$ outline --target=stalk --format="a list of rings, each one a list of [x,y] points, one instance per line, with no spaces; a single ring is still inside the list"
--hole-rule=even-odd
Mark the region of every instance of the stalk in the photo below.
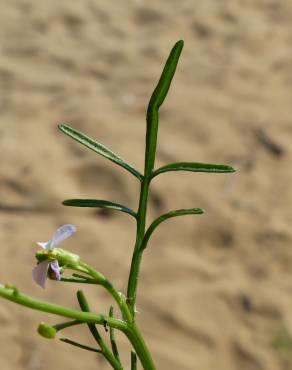
[[[3,286],[0,286],[0,296],[6,299],[27,307],[32,309],[57,315],[66,317],[80,321],[84,323],[104,325],[105,321],[108,326],[122,331],[129,339],[143,366],[144,370],[156,370],[150,353],[138,329],[134,323],[127,323],[121,320],[105,315],[99,315],[89,312],[84,312],[59,305],[36,299],[21,293],[14,287],[7,288]]]
[[[85,323],[92,323],[102,325],[106,321],[109,326],[123,331],[127,330],[127,326],[124,321],[104,315],[99,315],[89,312],[84,312],[59,305],[36,299],[24,294],[19,292],[15,287],[7,288],[3,286],[0,286],[0,296],[6,299],[24,306],[28,307],[32,309],[57,315],[81,321]]]
[[[150,183],[153,173],[156,154],[157,140],[159,121],[159,109],[164,101],[170,87],[171,82],[174,75],[183,46],[183,41],[179,40],[173,47],[167,60],[158,83],[150,99],[147,110],[146,121],[147,125],[146,136],[145,161],[144,168],[144,175],[141,180],[141,186],[139,204],[137,215],[137,224],[136,241],[131,264],[130,272],[128,280],[127,297],[127,302],[134,319],[135,317],[135,307],[136,301],[138,280],[143,251],[146,248],[141,248],[145,233],[145,229],[147,210],[147,205]]]

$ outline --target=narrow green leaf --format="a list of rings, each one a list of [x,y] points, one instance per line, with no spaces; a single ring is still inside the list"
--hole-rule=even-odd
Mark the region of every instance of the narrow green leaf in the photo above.
[[[132,216],[136,218],[136,213],[131,209],[120,204],[111,202],[109,201],[93,199],[69,199],[63,201],[63,205],[68,206],[80,207],[99,208],[105,208],[119,211],[130,214]]]
[[[159,168],[153,172],[152,177],[152,178],[162,173],[173,171],[185,171],[198,172],[219,173],[230,173],[235,172],[235,169],[230,166],[226,165],[209,164],[193,162],[180,162],[176,163],[172,163]]]
[[[97,284],[96,280],[88,278],[83,278],[75,276],[73,276],[74,274],[71,276],[61,276],[61,281],[64,282],[76,283],[85,284]]]
[[[145,175],[146,177],[150,175],[153,169],[154,165],[157,141],[157,136],[159,121],[159,108],[162,104],[165,99],[171,84],[173,77],[175,73],[178,62],[184,43],[181,39],[175,44],[170,53],[165,65],[158,83],[156,87],[153,92],[148,105],[146,118],[147,124],[146,140],[145,159]]]
[[[102,353],[102,351],[98,349],[93,348],[86,345],[84,345],[74,341],[67,338],[60,338],[60,342],[61,341],[65,343],[69,344],[82,349],[98,353]]]
[[[97,142],[86,135],[65,124],[61,124],[57,127],[63,132],[78,142],[97,153],[107,158],[111,161],[126,169],[135,176],[141,181],[143,177],[134,167],[125,161],[119,156],[103,145]]]
[[[77,325],[84,324],[85,324],[85,323],[79,320],[71,320],[73,321],[68,321],[64,322],[54,325],[54,327],[57,332],[66,328]]]
[[[77,296],[78,302],[82,311],[85,312],[90,312],[90,308],[86,298],[82,290],[78,290],[77,292]],[[95,325],[96,324],[88,323],[87,325],[90,331],[97,343],[102,349],[103,347],[103,341]]]
[[[82,311],[86,312],[90,312],[89,304],[88,303],[82,290],[78,290],[77,292],[77,296],[78,302]]]
[[[171,84],[171,82],[175,73],[179,58],[184,44],[183,40],[179,40],[174,46],[171,51],[167,60],[164,68],[158,83],[150,99],[149,106],[154,105],[152,106],[160,107],[162,104],[167,94]]]
[[[147,230],[141,244],[141,250],[145,249],[150,238],[150,237],[159,224],[168,219],[174,217],[186,215],[198,214],[202,214],[204,213],[203,209],[199,208],[192,208],[188,209],[184,209],[174,210],[162,215],[153,221]]]
[[[110,339],[112,350],[113,353],[118,362],[121,363],[118,349],[117,342],[116,342],[114,329],[111,326],[109,329]],[[113,306],[110,306],[109,315],[109,317],[113,318],[114,316],[114,310]]]
[[[81,279],[88,281],[88,283],[97,284],[97,281],[95,279],[88,277],[85,276],[81,274],[73,273],[72,272],[72,277],[78,278]]]
[[[89,323],[88,322],[88,327],[92,335],[99,346],[100,346],[100,350],[104,356],[114,369],[118,370],[122,370],[123,369],[121,365],[117,359],[115,357],[108,347],[105,341],[103,340],[96,327],[95,324]],[[77,291],[77,297],[80,307],[83,312],[90,312],[90,308],[86,298],[82,290]],[[107,323],[106,319],[105,321],[104,319],[104,325],[106,328]]]
[[[137,358],[136,354],[134,350],[131,350],[131,370],[137,370]]]

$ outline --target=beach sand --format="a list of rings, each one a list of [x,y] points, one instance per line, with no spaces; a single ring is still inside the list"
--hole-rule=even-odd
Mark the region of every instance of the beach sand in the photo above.
[[[159,176],[152,182],[147,223],[169,210],[187,207],[203,207],[206,214],[167,220],[154,234],[145,253],[141,269],[137,305],[137,319],[159,370],[288,370],[292,368],[292,188],[291,184],[292,136],[292,2],[287,0],[219,1],[206,0],[156,1],[135,0],[123,1],[64,1],[0,0],[0,146],[1,154],[0,179],[0,281],[14,283],[20,290],[36,297],[77,308],[76,290],[82,288],[86,291],[92,310],[99,313],[106,313],[112,301],[100,287],[85,287],[48,281],[46,290],[41,290],[31,279],[36,242],[48,240],[57,227],[66,223],[74,223],[79,231],[61,246],[76,253],[111,279],[120,291],[125,292],[135,235],[135,221],[124,213],[64,207],[61,202],[67,198],[98,198],[117,202],[138,209],[139,183],[132,175],[65,136],[57,128],[58,123],[64,122],[94,138],[143,171],[145,133],[145,113],[149,99],[171,48],[177,40],[184,39],[185,46],[168,96],[161,110],[156,167],[172,162],[189,161],[229,164],[237,169],[237,174],[202,174],[175,172]],[[54,324],[64,319],[26,309],[1,299],[0,310],[0,361],[2,370],[79,370],[110,369],[100,356],[67,345],[57,340],[45,340],[37,334],[38,323],[44,321]],[[59,335],[93,345],[86,327],[76,327]],[[118,335],[125,369],[129,369],[130,355],[128,344],[122,335]]]

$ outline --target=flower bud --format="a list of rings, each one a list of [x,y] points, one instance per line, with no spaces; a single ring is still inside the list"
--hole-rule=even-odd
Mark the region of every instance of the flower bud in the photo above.
[[[53,249],[37,251],[35,256],[38,261],[38,262],[42,262],[46,260],[57,260],[60,266],[65,266],[71,268],[75,268],[79,265],[80,258],[79,256],[66,250],[59,248],[53,248]]]
[[[80,261],[80,257],[77,255],[60,248],[55,248],[51,250],[49,254],[51,259],[55,259],[59,262],[60,266],[64,266],[72,268],[77,268]]]
[[[52,339],[55,338],[56,333],[56,329],[52,326],[44,322],[41,322],[38,327],[38,333],[42,336],[48,339]]]
[[[38,262],[42,262],[49,259],[49,251],[47,250],[40,250],[35,253],[35,256]]]

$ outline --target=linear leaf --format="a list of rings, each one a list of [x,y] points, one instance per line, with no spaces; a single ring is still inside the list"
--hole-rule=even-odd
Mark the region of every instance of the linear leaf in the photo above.
[[[136,218],[136,213],[131,209],[127,207],[117,203],[110,202],[110,201],[94,199],[68,199],[63,201],[63,205],[68,206],[80,207],[99,208],[105,208],[119,211],[130,214],[132,216]]]
[[[86,298],[82,290],[78,290],[77,293],[77,299],[81,309],[84,312],[90,312],[90,309]],[[100,348],[103,348],[103,341],[95,325],[96,324],[88,323],[87,324],[87,325],[90,331]]]
[[[179,40],[173,47],[167,60],[158,83],[150,99],[149,106],[153,105],[157,107],[161,106],[166,96],[171,84],[171,82],[175,73],[179,58],[184,44],[183,40]]]
[[[61,281],[66,282],[74,283],[87,284],[97,284],[96,280],[88,278],[83,278],[75,276],[73,276],[74,274],[71,276],[63,276],[62,274]]]
[[[173,171],[185,171],[198,172],[219,173],[231,173],[236,171],[233,167],[227,165],[209,164],[194,162],[179,162],[177,163],[172,163],[159,168],[153,172],[152,177],[152,178],[162,173]]]
[[[86,350],[98,353],[102,353],[103,352],[99,349],[96,349],[92,347],[87,346],[74,341],[67,338],[60,338],[60,341],[80,348]]]
[[[110,335],[110,339],[112,350],[113,353],[118,362],[121,363],[119,353],[117,344],[115,336],[114,328],[110,327],[109,330]],[[114,310],[113,306],[111,306],[109,312],[109,317],[114,317]]]
[[[178,62],[184,43],[181,39],[175,44],[170,53],[165,65],[158,83],[153,92],[148,105],[146,118],[147,124],[146,140],[145,159],[145,176],[149,176],[152,171],[154,165],[157,141],[157,137],[159,121],[159,109],[165,99],[171,84],[173,78],[175,73]]]
[[[83,324],[85,323],[79,320],[70,320],[72,321],[68,321],[57,324],[53,326],[57,332],[66,328],[77,325]]]
[[[131,370],[137,370],[137,356],[134,350],[131,350]]]
[[[102,338],[97,329],[94,323],[87,323],[88,327],[92,335],[99,346],[102,354],[104,356],[114,369],[118,370],[122,370],[122,366],[120,364],[114,356],[108,347],[106,343]],[[90,312],[90,308],[86,298],[82,290],[78,290],[80,291],[77,291],[77,296],[78,302],[82,311],[85,312]]]
[[[159,224],[168,219],[171,218],[179,216],[197,214],[203,214],[204,210],[200,208],[191,208],[189,209],[184,209],[174,210],[162,215],[153,221],[147,230],[141,245],[141,250],[145,249],[150,238],[153,232]]]
[[[126,169],[135,176],[141,181],[143,177],[134,167],[125,161],[119,156],[103,145],[97,142],[86,135],[71,127],[65,124],[61,124],[57,127],[63,132],[78,142],[97,153],[103,156],[113,162]]]

